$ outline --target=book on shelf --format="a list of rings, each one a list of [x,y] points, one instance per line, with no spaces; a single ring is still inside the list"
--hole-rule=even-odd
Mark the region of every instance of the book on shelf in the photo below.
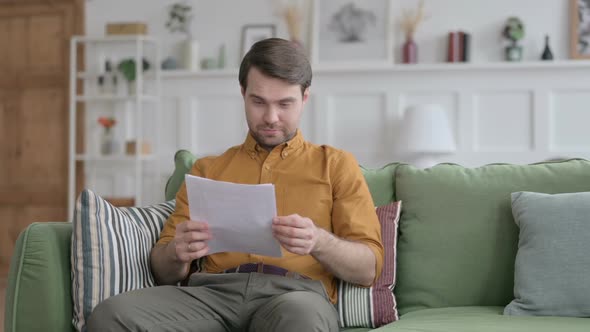
[[[453,32],[449,32],[448,37],[447,62],[470,62],[471,36],[469,33],[462,31],[455,31]]]

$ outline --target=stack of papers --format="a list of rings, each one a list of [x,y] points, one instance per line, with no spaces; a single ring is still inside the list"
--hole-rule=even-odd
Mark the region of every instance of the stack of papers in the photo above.
[[[212,180],[186,174],[185,181],[187,190],[190,214],[191,220],[208,222],[212,238],[208,243],[210,254],[221,252],[240,252],[277,257],[282,257],[280,243],[272,236],[272,220],[277,214],[274,184],[245,185]]]

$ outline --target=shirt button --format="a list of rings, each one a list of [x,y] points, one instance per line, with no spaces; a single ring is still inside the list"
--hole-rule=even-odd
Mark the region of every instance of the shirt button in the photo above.
[[[270,170],[270,166],[266,165],[263,167],[267,170]]]
[[[288,156],[288,152],[285,151],[285,153],[284,151],[282,155],[283,157],[284,158]]]

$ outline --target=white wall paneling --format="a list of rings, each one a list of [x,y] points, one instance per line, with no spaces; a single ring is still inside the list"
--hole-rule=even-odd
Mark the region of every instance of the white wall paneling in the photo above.
[[[483,92],[473,96],[473,102],[474,151],[478,152],[526,152],[531,150],[533,145],[533,139],[532,135],[534,131],[532,95],[530,91],[498,91],[494,92]]]
[[[303,115],[301,125],[302,131],[307,139],[317,144],[329,144],[351,151],[362,164],[373,167],[381,166],[388,162],[407,159],[395,145],[395,139],[405,107],[420,103],[438,103],[447,110],[458,148],[455,154],[444,156],[444,160],[474,166],[495,162],[529,163],[565,155],[585,157],[590,156],[589,133],[580,128],[589,120],[590,89],[590,62],[570,62],[474,65],[458,64],[345,68],[316,68],[310,98]],[[175,72],[164,73],[164,95],[175,99],[178,104],[189,105],[192,116],[173,121],[179,125],[171,135],[178,135],[177,142],[192,142],[188,148],[200,156],[220,152],[230,145],[239,144],[243,141],[246,127],[236,71],[197,73]]]
[[[550,151],[561,152],[568,155],[575,152],[589,149],[590,143],[590,132],[589,128],[590,120],[590,89],[579,89],[581,90],[559,91],[554,91],[551,97],[550,110],[551,121],[550,138]]]

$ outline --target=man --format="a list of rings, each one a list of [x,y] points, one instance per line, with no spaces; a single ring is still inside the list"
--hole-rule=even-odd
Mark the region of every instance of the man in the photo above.
[[[212,236],[206,220],[190,220],[186,189],[183,184],[177,195],[176,209],[164,226],[160,239],[151,251],[151,268],[156,279],[162,286],[125,293],[109,299],[99,305],[90,317],[89,330],[112,331],[119,330],[164,331],[338,331],[337,314],[333,305],[337,300],[335,277],[364,286],[370,286],[380,273],[383,259],[380,229],[370,194],[355,159],[349,154],[331,147],[314,145],[304,140],[298,128],[304,106],[308,99],[312,73],[307,59],[300,48],[286,40],[272,38],[255,43],[241,63],[239,77],[249,132],[244,144],[228,149],[222,156],[199,159],[192,168],[191,174],[216,180],[247,184],[271,183],[275,185],[278,216],[272,220],[272,232],[283,248],[283,257],[278,258],[233,252],[208,254],[207,242]],[[203,273],[191,273],[191,264],[202,258]],[[174,286],[183,280],[189,284],[185,287]]]

